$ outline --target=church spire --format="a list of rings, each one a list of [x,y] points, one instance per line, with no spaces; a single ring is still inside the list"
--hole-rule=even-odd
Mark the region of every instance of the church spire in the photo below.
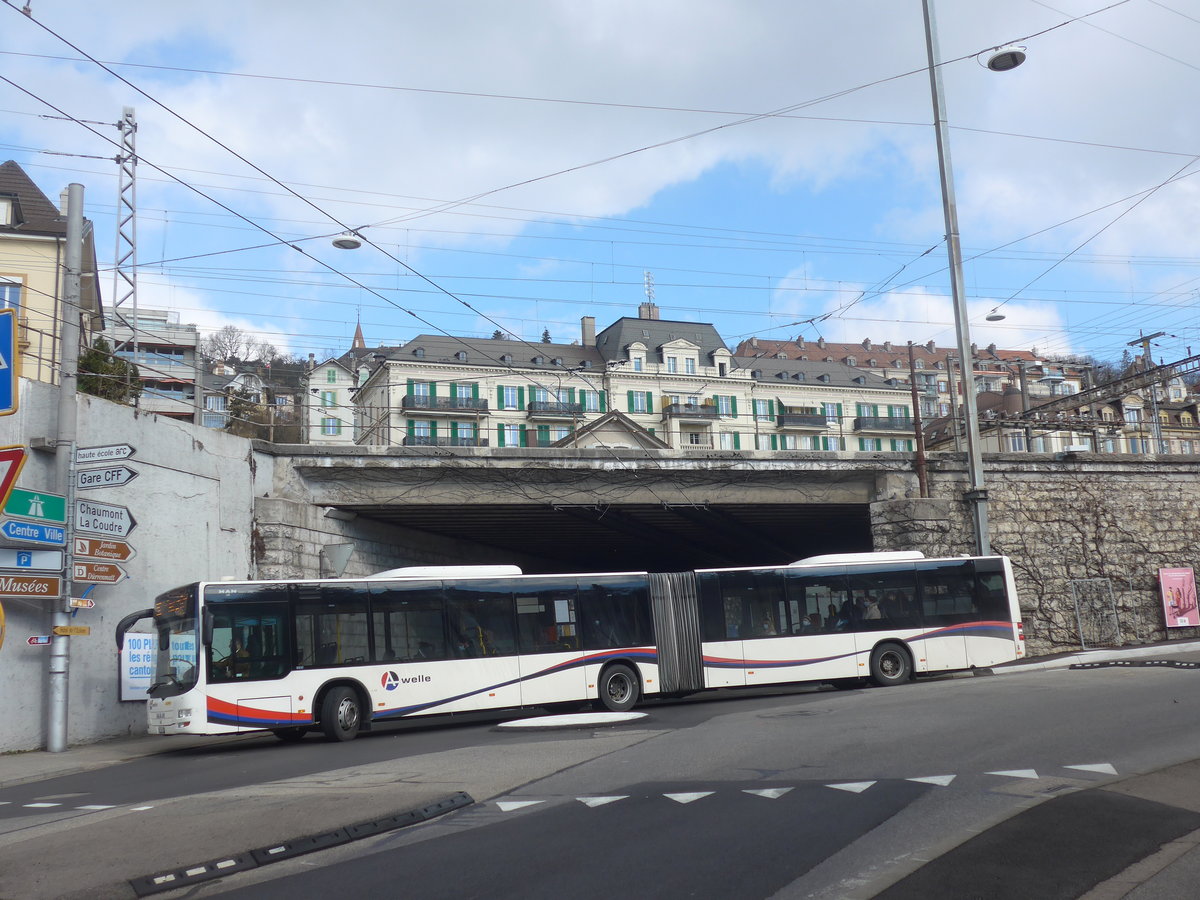
[[[356,321],[356,328],[352,342],[351,351],[358,350],[366,350],[365,342],[361,327],[361,321]]]

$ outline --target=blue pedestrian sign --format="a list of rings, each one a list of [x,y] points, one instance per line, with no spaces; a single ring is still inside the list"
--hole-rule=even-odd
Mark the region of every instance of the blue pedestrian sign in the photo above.
[[[9,541],[55,546],[65,546],[66,540],[66,531],[64,527],[20,521],[10,519],[0,520],[0,534]]]
[[[2,309],[0,313],[0,416],[10,415],[17,411],[19,400],[18,370],[19,362],[16,351],[17,322],[15,309]]]

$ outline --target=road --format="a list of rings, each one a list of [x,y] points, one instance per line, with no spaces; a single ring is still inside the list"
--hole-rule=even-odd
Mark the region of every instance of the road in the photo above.
[[[1200,825],[1200,814],[1111,791],[1087,790],[1200,757],[1200,671],[1170,668],[1106,668],[936,680],[887,689],[730,693],[646,705],[647,718],[620,728],[527,733],[497,731],[495,716],[438,727],[408,723],[337,746],[311,739],[284,746],[269,738],[245,738],[0,790],[0,889],[0,897],[134,896],[124,880],[367,819],[466,790],[476,804],[432,821],[192,887],[186,896],[315,897],[352,889],[360,895],[439,897],[729,897],[836,898],[886,896],[940,896],[920,881],[922,864],[979,833],[970,868],[1012,888],[986,896],[1074,897],[1123,862]],[[1014,813],[1037,807],[1041,819],[1022,817],[1023,859],[1004,859],[1007,844],[985,844]],[[55,859],[53,871],[31,868],[31,860]],[[1138,825],[1134,832],[1107,818],[1116,814]]]

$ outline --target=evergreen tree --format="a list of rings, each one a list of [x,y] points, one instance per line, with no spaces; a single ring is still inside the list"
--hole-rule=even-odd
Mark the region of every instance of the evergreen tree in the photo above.
[[[110,346],[103,337],[98,337],[92,347],[84,351],[79,357],[77,383],[78,391],[127,405],[142,394],[142,386],[138,370],[135,365],[113,354]]]
[[[551,335],[547,327],[543,332],[541,339],[541,342],[547,344],[552,343]]]
[[[502,340],[506,338],[506,336],[504,332],[498,329],[492,333],[491,339],[496,340]]]

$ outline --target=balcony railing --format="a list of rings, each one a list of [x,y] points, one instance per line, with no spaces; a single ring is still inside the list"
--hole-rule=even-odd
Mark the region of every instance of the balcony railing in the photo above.
[[[488,403],[487,399],[461,398],[442,398],[419,395],[406,395],[402,401],[402,408],[408,410],[417,410],[434,413],[459,413],[463,412],[480,413],[488,413]]]
[[[404,446],[468,447],[485,447],[489,446],[487,438],[463,437],[448,437],[440,436],[436,437],[424,435],[406,435],[403,442]]]
[[[828,426],[828,419],[824,414],[792,413],[784,413],[778,415],[776,419],[777,427],[784,428],[823,429]]]
[[[576,403],[557,401],[545,401],[533,400],[528,403],[527,411],[530,418],[573,418],[581,416],[584,411],[582,403]]]
[[[705,405],[681,403],[679,404],[668,404],[663,411],[664,417],[671,417],[704,420],[716,420],[718,416],[717,408],[712,405]]]
[[[913,419],[906,417],[856,417],[854,421],[854,431],[913,431]]]
[[[685,451],[691,451],[710,450],[714,448],[714,442],[712,434],[683,433],[680,437],[679,449]]]

